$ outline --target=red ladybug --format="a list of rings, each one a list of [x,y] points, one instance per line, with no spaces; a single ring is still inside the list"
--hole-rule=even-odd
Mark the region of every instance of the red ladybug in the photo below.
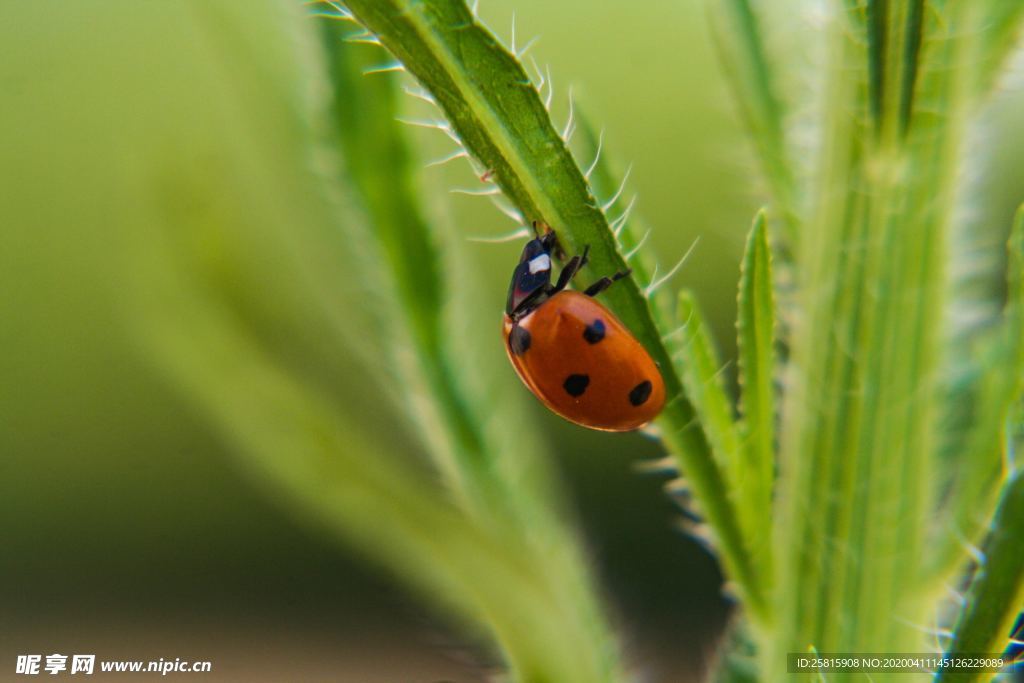
[[[627,431],[639,428],[657,416],[664,404],[665,392],[663,380],[656,364],[644,348],[621,322],[594,297],[619,279],[628,275],[629,271],[602,278],[581,293],[565,289],[587,261],[587,251],[570,259],[561,272],[555,285],[551,284],[552,252],[556,247],[555,233],[548,231],[527,243],[512,276],[504,319],[504,334],[508,356],[521,380],[553,412],[572,422],[592,429],[608,431]]]

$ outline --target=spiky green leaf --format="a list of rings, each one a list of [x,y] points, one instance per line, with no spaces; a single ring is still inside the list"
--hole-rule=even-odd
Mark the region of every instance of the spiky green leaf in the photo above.
[[[1007,645],[1014,620],[1024,607],[1024,536],[1024,471],[1020,471],[1005,486],[987,538],[981,550],[981,558],[966,596],[963,611],[954,630],[952,643],[946,653],[950,657],[1001,652]],[[969,683],[982,675],[977,671],[968,672],[946,669],[939,672],[936,680],[940,683],[953,680]]]
[[[749,509],[750,521],[747,530],[757,558],[765,567],[770,566],[770,525],[773,487],[775,472],[775,424],[776,414],[774,385],[775,361],[775,307],[770,252],[765,211],[761,211],[756,216],[748,238],[741,268],[738,301],[738,359],[739,367],[743,477],[738,483],[738,496],[744,509]]]

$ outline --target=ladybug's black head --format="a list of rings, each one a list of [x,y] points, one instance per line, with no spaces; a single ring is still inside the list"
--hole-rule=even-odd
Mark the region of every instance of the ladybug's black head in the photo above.
[[[552,260],[551,253],[555,245],[555,234],[550,231],[525,244],[520,260],[513,273],[509,289],[506,312],[510,317],[513,313],[540,302],[550,285],[551,279]]]

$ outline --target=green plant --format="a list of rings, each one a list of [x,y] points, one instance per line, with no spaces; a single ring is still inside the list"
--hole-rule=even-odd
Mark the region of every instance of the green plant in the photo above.
[[[1012,469],[1022,377],[1024,217],[1012,229],[1005,313],[983,330],[958,331],[946,315],[961,294],[950,273],[952,235],[971,226],[955,220],[969,123],[997,77],[1024,17],[1013,2],[832,2],[825,28],[814,37],[825,54],[816,74],[821,90],[813,153],[797,153],[786,129],[794,94],[783,88],[789,63],[769,57],[766,14],[745,0],[713,4],[719,41],[770,190],[768,209],[756,217],[746,247],[739,290],[739,402],[732,401],[719,377],[720,361],[692,293],[669,297],[644,260],[638,225],[618,199],[603,210],[590,183],[614,184],[614,174],[599,157],[592,168],[577,162],[517,55],[503,47],[461,0],[353,0],[315,5],[337,22],[319,27],[329,59],[291,53],[280,32],[267,31],[283,63],[252,76],[284,103],[269,130],[288,152],[283,159],[261,146],[249,175],[261,179],[274,162],[301,175],[308,149],[326,158],[314,189],[290,187],[258,200],[266,216],[173,177],[159,188],[196,199],[183,216],[156,198],[146,238],[162,247],[140,274],[145,337],[178,381],[217,419],[253,470],[411,584],[490,636],[517,681],[623,681],[625,669],[538,446],[514,448],[509,424],[487,419],[486,405],[501,400],[472,382],[456,361],[472,350],[450,333],[461,296],[450,278],[459,251],[418,199],[408,149],[394,120],[394,78],[362,79],[368,59],[342,41],[337,28],[359,22],[355,42],[381,43],[416,78],[447,120],[442,124],[526,220],[544,220],[570,252],[590,246],[592,273],[634,268],[634,275],[609,291],[608,302],[661,364],[670,397],[656,431],[683,474],[742,606],[735,649],[755,653],[757,678],[782,679],[789,652],[913,652],[929,649],[922,635],[970,559],[967,548],[981,544],[964,608],[945,650],[1001,649],[1021,601],[1022,477]],[[361,425],[338,389],[353,377],[331,353],[357,357],[363,344],[357,331],[373,330],[388,368],[369,376],[403,388],[390,396],[399,444]],[[271,264],[297,281],[256,304],[245,294]],[[324,126],[322,102],[301,99],[288,86],[291,77],[309,86],[324,78],[337,96]],[[322,329],[303,353],[281,349],[280,332]],[[253,21],[214,3],[202,11],[221,30]],[[584,120],[583,148],[589,161],[601,146]],[[276,18],[309,42],[297,12]],[[241,64],[252,46],[239,39],[228,53]],[[968,418],[946,427],[941,417],[967,410]],[[395,454],[419,450],[420,461]],[[793,287],[776,287],[781,272]]]
[[[994,367],[1006,367],[991,389],[965,388],[982,403],[966,434],[941,434],[935,428],[945,400],[968,400],[962,391],[942,394],[940,381],[953,331],[942,320],[955,292],[948,279],[949,248],[966,125],[1006,56],[1022,14],[1001,4],[837,3],[827,24],[828,54],[821,77],[826,86],[818,128],[822,151],[807,168],[797,168],[785,133],[785,100],[774,89],[779,76],[762,40],[759,15],[746,1],[719,4],[720,42],[773,193],[780,240],[797,285],[783,305],[800,313],[785,340],[791,351],[785,371],[778,482],[774,482],[773,302],[765,223],[761,217],[751,237],[741,289],[740,340],[743,422],[737,423],[716,374],[719,366],[692,299],[685,293],[675,315],[686,326],[678,342],[638,286],[621,288],[611,303],[670,372],[669,391],[675,399],[659,422],[666,446],[676,455],[706,517],[753,625],[765,675],[783,670],[785,653],[812,647],[822,651],[915,651],[923,648],[917,625],[926,623],[942,597],[925,561],[917,572],[920,557],[955,555],[936,572],[947,582],[964,557],[950,550],[958,533],[976,539],[989,513],[975,514],[1009,475],[996,475],[1006,414],[1021,389],[1019,298],[1015,281],[996,350],[977,376],[992,377]],[[594,268],[603,272],[625,266],[615,235],[522,66],[477,23],[469,8],[459,3],[351,2],[346,6],[435,97],[459,138],[526,218],[546,220],[572,250],[591,244]],[[962,474],[947,500],[939,500],[940,439],[961,440],[967,450],[955,454],[955,466]],[[932,526],[950,514],[957,528]],[[1006,593],[1006,616],[1017,606]]]

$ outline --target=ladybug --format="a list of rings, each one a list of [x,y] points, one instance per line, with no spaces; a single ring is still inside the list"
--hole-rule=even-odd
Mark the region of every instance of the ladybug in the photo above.
[[[594,297],[631,272],[627,271],[603,277],[582,292],[565,289],[586,262],[589,247],[569,260],[561,271],[555,285],[551,283],[552,255],[558,248],[555,234],[549,229],[526,244],[511,278],[503,327],[507,354],[521,381],[553,412],[578,425],[602,431],[629,431],[641,427],[658,415],[665,401],[664,383],[657,365],[645,349],[623,324]]]

